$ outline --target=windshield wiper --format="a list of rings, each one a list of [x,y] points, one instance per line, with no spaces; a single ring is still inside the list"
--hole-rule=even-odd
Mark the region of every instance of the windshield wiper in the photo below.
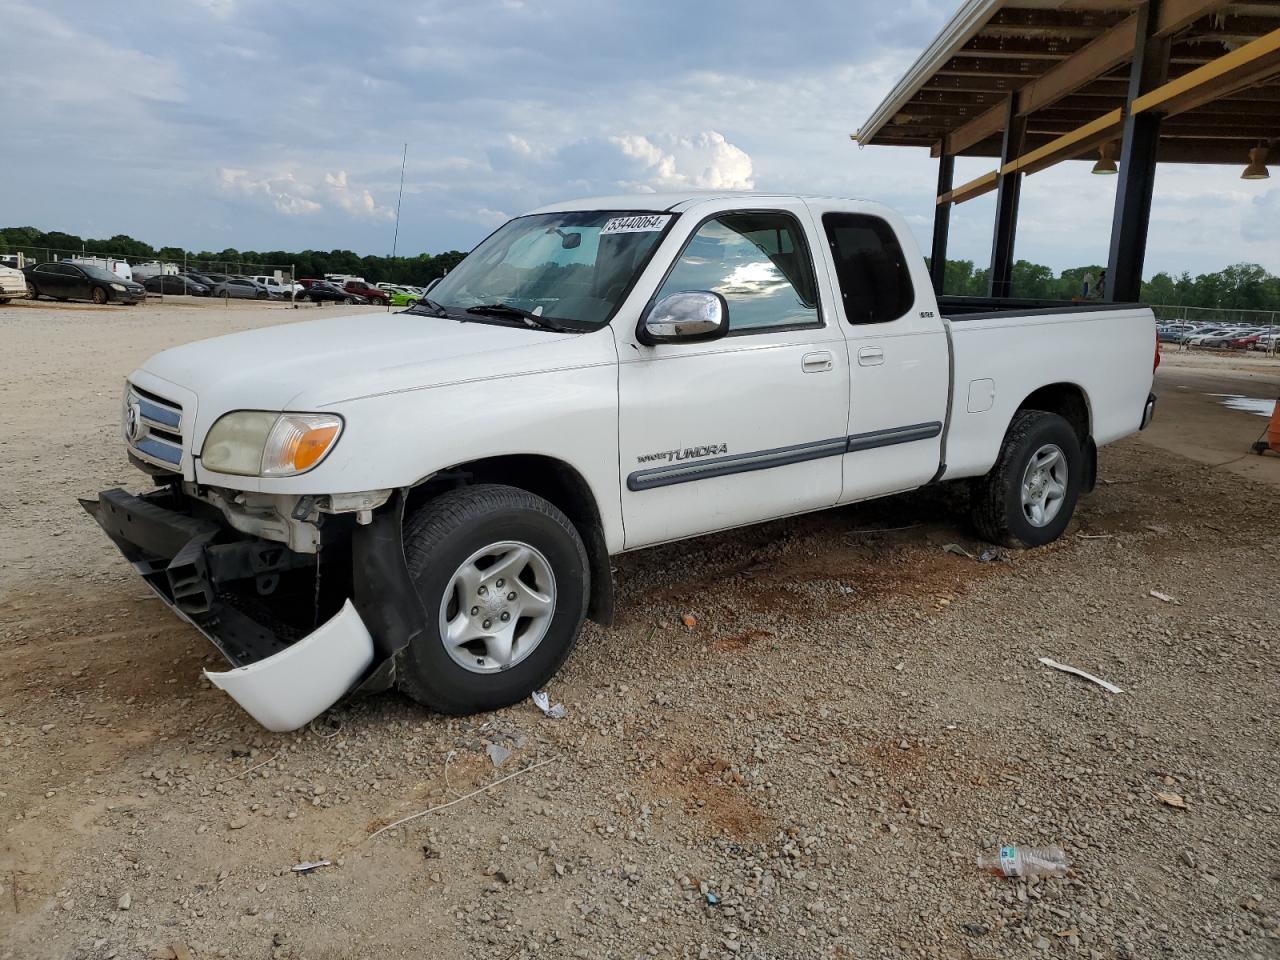
[[[532,326],[559,332],[573,332],[568,328],[543,315],[507,304],[499,303],[477,305],[467,308],[466,312],[476,314],[517,317],[522,319]]]
[[[424,297],[404,311],[405,313],[416,314],[440,317],[448,317],[448,310],[442,305],[428,298]]]

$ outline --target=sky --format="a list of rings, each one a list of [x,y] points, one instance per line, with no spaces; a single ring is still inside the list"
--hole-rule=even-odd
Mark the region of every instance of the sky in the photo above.
[[[98,238],[122,232],[151,243],[198,250],[351,249],[365,255],[391,252],[403,146],[409,144],[397,251],[403,254],[470,248],[505,219],[551,201],[622,192],[745,189],[854,196],[897,206],[928,248],[937,166],[923,149],[860,147],[849,139],[950,16],[959,0],[814,0],[789,6],[773,0],[363,0],[174,0],[85,5],[67,0],[0,0],[0,18],[22,28],[0,31],[0,226],[28,225]],[[1162,166],[1157,176],[1146,272],[1205,272],[1249,260],[1280,274],[1280,180],[1241,181],[1239,167]],[[1106,261],[1116,177],[1091,177],[1088,163],[1068,163],[1029,177],[1023,186],[1016,256],[1060,268]],[[988,195],[954,208],[949,256],[989,261],[994,197]],[[991,160],[960,159],[956,183],[992,169]]]

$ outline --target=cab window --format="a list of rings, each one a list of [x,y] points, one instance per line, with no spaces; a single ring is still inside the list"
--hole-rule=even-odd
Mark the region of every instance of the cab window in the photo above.
[[[658,298],[676,292],[702,290],[720,293],[729,305],[729,334],[821,326],[812,258],[799,223],[789,214],[771,211],[725,214],[706,221],[691,237],[658,293]]]
[[[904,316],[914,304],[915,298],[908,263],[892,227],[883,219],[869,215],[842,213],[826,213],[822,219],[837,274],[846,320],[855,325],[889,322]]]

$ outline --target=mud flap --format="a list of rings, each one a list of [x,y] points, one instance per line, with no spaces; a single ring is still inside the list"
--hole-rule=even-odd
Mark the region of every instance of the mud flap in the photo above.
[[[405,560],[402,537],[406,490],[397,490],[386,504],[374,514],[370,523],[357,526],[352,534],[354,603],[374,639],[374,668],[352,692],[371,693],[389,689],[394,686],[396,654],[418,639],[426,630],[426,616]]]

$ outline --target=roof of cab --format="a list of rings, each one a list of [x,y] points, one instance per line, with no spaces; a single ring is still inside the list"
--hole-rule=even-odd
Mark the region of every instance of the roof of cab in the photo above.
[[[788,194],[768,194],[745,191],[726,191],[722,192],[651,193],[582,198],[546,205],[528,212],[532,214],[590,211],[613,211],[680,212],[702,202],[725,200],[744,200],[753,204],[773,200],[783,200],[837,199],[836,198]]]

